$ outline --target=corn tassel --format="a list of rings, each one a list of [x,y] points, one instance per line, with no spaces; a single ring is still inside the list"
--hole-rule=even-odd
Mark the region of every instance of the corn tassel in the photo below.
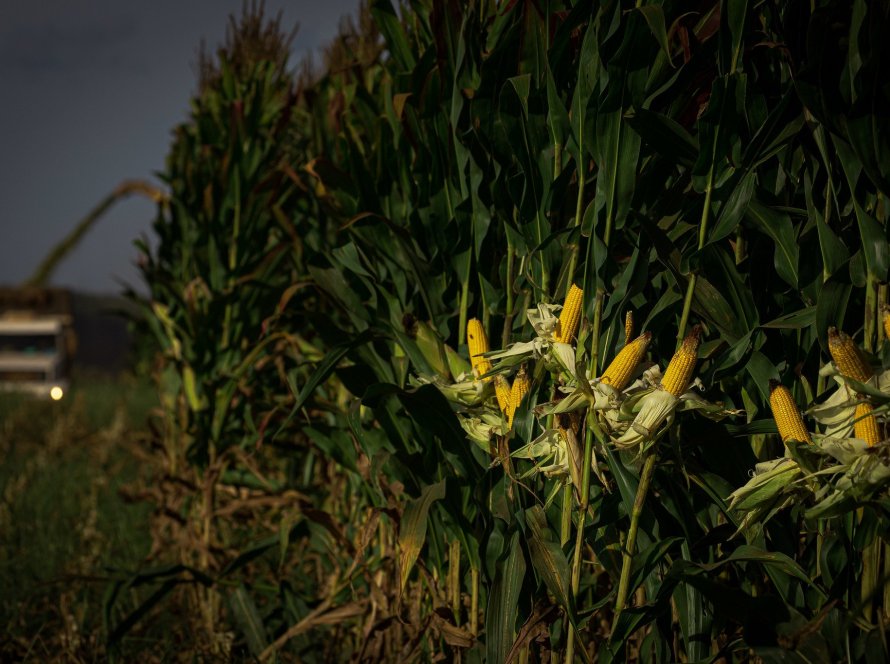
[[[510,400],[507,412],[507,423],[508,427],[512,427],[514,416],[516,411],[520,405],[530,388],[530,381],[523,367],[519,372],[513,382],[510,395]]]
[[[562,311],[560,315],[558,331],[555,339],[564,343],[570,343],[575,336],[578,330],[582,310],[583,296],[583,290],[573,283],[565,299]]]
[[[483,375],[491,371],[492,367],[490,361],[481,355],[489,351],[489,343],[484,328],[479,320],[474,318],[468,321],[467,326],[467,342],[472,366],[475,377],[478,379]],[[483,380],[490,380],[489,377]]]
[[[829,351],[836,366],[841,375],[863,383],[868,381],[871,377],[873,372],[862,356],[857,346],[847,334],[832,327],[828,330]]]
[[[770,381],[770,396],[769,400],[774,419],[783,443],[789,440],[794,440],[811,444],[813,441],[804,423],[799,410],[789,389],[775,381]]]
[[[661,387],[675,397],[679,397],[688,388],[697,359],[697,352],[700,341],[701,329],[698,325],[683,341],[680,347],[674,354],[662,378]]]
[[[632,310],[627,310],[625,318],[625,345],[630,344],[633,338],[634,328],[634,319]]]
[[[501,411],[506,414],[509,410],[511,399],[511,387],[509,382],[504,376],[500,374],[494,377],[495,391],[498,404]]]
[[[854,437],[864,440],[869,447],[876,445],[881,439],[876,417],[870,413],[873,411],[873,406],[867,402],[860,402],[856,407],[854,418]]]
[[[600,381],[620,391],[625,388],[641,360],[644,356],[651,339],[651,332],[646,332],[630,343],[624,346],[604,372]]]

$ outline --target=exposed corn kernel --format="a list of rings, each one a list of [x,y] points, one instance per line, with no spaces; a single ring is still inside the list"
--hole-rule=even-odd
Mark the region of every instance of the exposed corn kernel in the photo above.
[[[508,428],[512,426],[514,415],[530,388],[530,380],[523,367],[514,379],[511,390],[509,406],[507,412],[507,420]]]
[[[888,305],[884,304],[881,309],[882,309],[882,317],[885,336],[885,339],[890,340],[890,308]]]
[[[494,379],[496,397],[500,409],[503,413],[507,413],[510,405],[511,391],[511,387],[507,378],[499,374]]]
[[[828,332],[829,351],[836,366],[841,375],[862,382],[867,382],[873,373],[871,367],[867,364],[854,341],[847,334],[832,327]]]
[[[559,318],[559,325],[556,337],[557,340],[565,343],[571,343],[577,332],[582,311],[583,295],[583,290],[573,283],[567,295]]]
[[[880,435],[877,420],[875,416],[870,414],[873,410],[873,406],[867,402],[860,402],[856,407],[854,418],[854,437],[864,440],[868,446],[875,446],[880,440]]]
[[[631,341],[633,337],[634,329],[634,319],[632,310],[627,310],[625,317],[625,345],[628,345]]]
[[[801,442],[812,443],[812,439],[804,423],[798,408],[789,389],[775,381],[770,381],[770,406],[782,441],[795,440]]]
[[[626,387],[638,365],[645,355],[646,350],[651,338],[651,332],[646,332],[630,343],[624,346],[607,368],[601,377],[601,381],[620,391]]]
[[[491,370],[492,368],[490,361],[481,355],[489,351],[489,343],[484,329],[481,322],[477,319],[473,318],[467,322],[467,341],[471,363],[475,377],[478,378]]]
[[[700,341],[701,329],[698,325],[692,331],[683,341],[671,360],[662,378],[661,388],[678,398],[688,387],[697,359],[697,352]]]

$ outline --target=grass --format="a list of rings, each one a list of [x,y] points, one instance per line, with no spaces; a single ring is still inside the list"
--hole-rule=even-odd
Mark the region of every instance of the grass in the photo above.
[[[119,378],[82,374],[74,378],[69,395],[58,403],[17,395],[3,395],[0,406],[0,539],[4,544],[0,549],[0,659],[92,661],[102,649],[102,598],[111,568],[136,568],[150,550],[149,505],[127,503],[118,490],[139,477],[140,467],[131,450],[144,426],[154,398],[150,384],[127,375]]]

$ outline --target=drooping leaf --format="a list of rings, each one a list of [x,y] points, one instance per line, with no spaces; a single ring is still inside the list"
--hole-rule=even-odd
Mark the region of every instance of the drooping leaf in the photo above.
[[[445,497],[445,481],[440,482],[424,487],[419,497],[409,502],[406,506],[399,525],[399,565],[400,591],[404,590],[414,564],[425,542],[428,523],[428,514],[432,503]]]
[[[514,532],[509,543],[506,557],[499,561],[486,612],[486,659],[491,662],[504,661],[513,643],[516,626],[520,592],[525,579],[526,564],[520,541],[520,532]]]
[[[264,651],[268,644],[262,619],[253,600],[242,583],[229,595],[229,603],[235,620],[245,637],[250,653],[255,657]]]
[[[760,231],[771,238],[775,243],[774,265],[779,276],[787,283],[796,289],[798,282],[798,271],[799,249],[790,218],[785,214],[762,204],[753,198],[749,203],[746,215]]]
[[[571,572],[568,561],[553,532],[547,522],[545,513],[541,507],[536,505],[528,509],[525,514],[530,536],[528,541],[532,564],[541,576],[547,587],[554,595],[559,603],[566,611],[570,619],[575,623],[574,610],[571,589]]]

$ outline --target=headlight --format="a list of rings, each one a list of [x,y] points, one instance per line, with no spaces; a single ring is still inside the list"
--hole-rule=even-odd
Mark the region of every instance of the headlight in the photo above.
[[[57,401],[62,399],[64,395],[63,389],[59,386],[53,386],[50,391],[50,395],[51,399]]]

